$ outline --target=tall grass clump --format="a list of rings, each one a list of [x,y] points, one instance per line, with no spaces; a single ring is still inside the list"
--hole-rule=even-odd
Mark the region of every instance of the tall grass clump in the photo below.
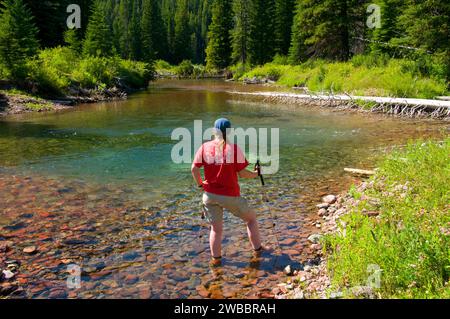
[[[277,81],[277,84],[288,87],[305,86],[311,91],[319,93],[346,93],[354,95],[423,98],[433,98],[440,95],[448,94],[445,78],[445,65],[436,59],[428,58],[422,58],[417,60],[393,59],[386,56],[358,55],[347,62],[333,62],[322,60],[311,60],[299,65],[291,65],[279,64],[284,60],[279,56],[276,61],[255,68],[243,74],[240,78],[267,78]]]
[[[375,292],[382,298],[450,298],[450,160],[450,138],[447,137],[443,142],[423,141],[409,144],[405,149],[396,151],[380,163],[378,173],[373,179],[373,186],[359,194],[354,188],[350,195],[360,203],[343,217],[339,232],[328,236],[325,241],[330,252],[328,265],[332,280],[333,288],[349,292],[351,287],[366,285],[369,265],[377,265],[381,269],[380,286]],[[363,213],[369,210],[379,210],[379,217],[368,217]]]

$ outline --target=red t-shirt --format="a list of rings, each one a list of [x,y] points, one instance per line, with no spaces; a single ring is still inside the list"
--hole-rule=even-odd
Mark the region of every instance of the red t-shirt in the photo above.
[[[240,197],[240,188],[238,182],[238,173],[247,167],[249,164],[240,148],[234,144],[227,144],[222,146],[222,142],[217,140],[213,140],[202,145],[195,155],[193,165],[199,168],[204,166],[204,171],[205,179],[203,188],[206,192],[218,195],[237,197]]]

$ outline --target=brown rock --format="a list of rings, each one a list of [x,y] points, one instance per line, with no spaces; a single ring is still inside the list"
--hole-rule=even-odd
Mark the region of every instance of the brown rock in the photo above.
[[[13,244],[13,242],[9,241],[0,241],[0,253],[4,253],[8,251],[12,248]]]
[[[205,287],[201,286],[199,287],[196,288],[196,289],[199,295],[203,298],[209,298],[211,294],[210,293]]]
[[[48,297],[50,299],[63,299],[67,298],[67,292],[61,289],[56,289],[51,291]]]
[[[35,246],[29,246],[23,249],[23,251],[24,253],[32,255],[30,254],[33,254],[37,252],[37,247]]]
[[[380,212],[376,211],[369,211],[362,213],[366,216],[370,217],[374,217],[379,216]]]
[[[135,275],[131,274],[127,274],[129,275],[126,275],[124,281],[127,285],[131,285],[136,283],[137,281],[138,283],[139,278]]]
[[[287,238],[289,239],[286,239],[280,242],[281,245],[286,246],[291,246],[296,243],[296,240],[292,238]]]
[[[327,210],[323,208],[318,211],[318,215],[322,217],[323,216],[327,215]]]
[[[293,256],[297,256],[301,254],[300,251],[291,249],[292,250],[288,250],[284,251],[287,255]]]

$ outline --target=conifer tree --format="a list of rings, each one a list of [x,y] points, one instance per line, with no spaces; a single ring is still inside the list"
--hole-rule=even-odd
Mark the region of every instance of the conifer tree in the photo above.
[[[248,56],[252,65],[260,65],[270,61],[274,55],[274,21],[275,5],[274,0],[249,0],[250,4],[249,19],[250,17],[250,29],[248,41],[249,45]]]
[[[275,0],[275,52],[282,55],[286,55],[288,54],[291,43],[292,26],[295,8],[295,0]]]
[[[397,40],[397,43],[422,49],[422,54],[433,54],[440,59],[442,63],[446,65],[446,79],[450,80],[450,43],[449,39],[450,29],[450,2],[445,0],[408,0],[407,5],[399,18],[399,24],[402,30],[404,30],[405,36]]]
[[[292,29],[292,34],[291,45],[289,51],[289,60],[291,64],[294,64],[306,61],[308,55],[306,41],[309,37],[312,32],[311,29],[305,28],[306,17],[310,15],[312,10],[312,7],[307,6],[305,1],[301,0],[297,2]]]
[[[292,43],[290,51],[290,60],[293,62],[303,61],[306,57],[317,57],[341,60],[347,60],[351,54],[351,46],[356,28],[361,21],[362,13],[365,8],[366,0],[298,0],[297,8],[293,26]]]
[[[120,2],[116,4],[114,11],[114,17],[112,20],[114,40],[114,45],[116,49],[120,54],[121,58],[130,58],[132,54],[132,47],[130,33],[131,30],[130,25],[133,9],[132,0],[120,0]]]
[[[39,47],[37,36],[38,30],[34,23],[32,14],[30,9],[24,4],[22,0],[6,0],[0,14],[0,61],[7,69],[11,74],[12,78],[18,78],[24,76],[23,69],[27,58],[31,57],[36,54]]]
[[[145,61],[149,62],[156,58],[163,58],[167,50],[167,39],[164,26],[162,19],[160,6],[157,0],[144,0],[143,2],[141,27],[142,47],[143,57]]]
[[[231,44],[231,31],[233,26],[232,5],[231,0],[215,0],[212,11],[213,16],[208,35],[208,46],[206,50],[207,56],[207,68],[212,69],[223,69],[230,65],[232,49]]]
[[[189,22],[188,0],[178,0],[177,3],[175,16],[174,43],[174,54],[173,58],[175,63],[179,63],[184,60],[192,58],[191,43],[191,34]]]
[[[86,56],[110,56],[114,53],[113,44],[110,27],[109,27],[105,11],[104,1],[100,0],[95,0],[92,7],[91,14],[88,25],[86,33],[86,37],[83,46],[83,54]]]
[[[68,29],[64,34],[64,40],[68,47],[72,50],[77,53],[81,53],[82,51],[82,42],[80,38],[80,31],[76,29]]]
[[[248,59],[249,42],[250,24],[250,2],[247,0],[234,0],[233,5],[233,12],[235,16],[235,21],[234,28],[232,32],[232,45],[233,49],[232,56],[233,62],[238,63],[242,63],[244,67],[247,63]]]
[[[138,61],[143,59],[142,45],[141,38],[141,26],[142,10],[140,1],[132,1],[132,11],[130,23],[130,29],[129,34],[131,46],[131,52],[130,59]]]
[[[403,0],[378,0],[375,4],[380,6],[381,22],[380,20],[381,26],[378,28],[374,28],[369,31],[369,35],[371,43],[370,48],[371,52],[382,53],[391,53],[395,52],[395,48],[391,47],[388,42],[397,37],[401,34],[401,30],[399,28],[398,18],[403,9],[402,6]]]

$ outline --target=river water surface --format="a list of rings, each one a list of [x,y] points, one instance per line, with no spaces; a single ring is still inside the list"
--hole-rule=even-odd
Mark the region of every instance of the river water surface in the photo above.
[[[394,145],[404,145],[408,139],[437,136],[444,125],[437,122],[421,122],[366,115],[335,112],[331,110],[298,106],[266,104],[260,101],[240,100],[226,91],[255,89],[217,81],[159,81],[147,91],[135,94],[125,101],[83,105],[72,110],[53,113],[16,115],[0,119],[0,240],[14,241],[14,249],[5,255],[0,255],[0,269],[9,258],[21,262],[20,274],[16,278],[24,289],[17,297],[42,298],[235,298],[252,298],[271,297],[271,290],[283,276],[282,269],[289,264],[297,267],[315,260],[306,237],[319,230],[313,223],[316,219],[315,206],[323,195],[344,191],[354,180],[342,172],[344,167],[373,168],[376,158]],[[217,117],[228,117],[236,127],[280,128],[280,170],[276,176],[266,176],[267,187],[262,188],[257,180],[242,182],[242,191],[258,212],[262,234],[266,242],[276,250],[255,259],[251,253],[244,226],[240,221],[225,213],[224,266],[210,269],[206,225],[200,218],[200,193],[193,185],[188,164],[176,165],[171,161],[171,149],[178,142],[170,140],[172,131],[180,126],[193,130],[194,120],[203,120],[204,125],[212,125]],[[67,289],[68,264],[81,266],[81,289]],[[23,254],[21,249],[34,244],[38,250],[34,255]]]

